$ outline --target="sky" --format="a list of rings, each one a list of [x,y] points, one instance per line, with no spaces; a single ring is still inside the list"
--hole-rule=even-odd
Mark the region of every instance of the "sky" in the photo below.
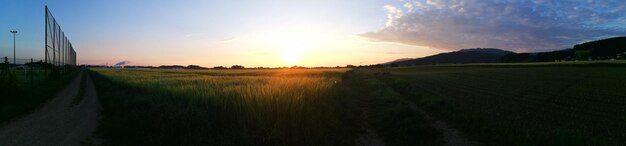
[[[252,0],[224,1],[212,0],[187,0],[183,1],[157,0],[0,0],[0,37],[0,56],[12,56],[12,35],[8,30],[17,30],[17,58],[44,58],[44,4],[48,6],[77,52],[79,64],[111,65],[121,61],[128,61],[132,65],[200,65],[206,67],[240,65],[248,67],[276,67],[297,65],[313,67],[375,64],[402,58],[414,58],[467,48],[489,47],[521,52],[549,51],[568,48],[578,43],[626,34],[626,2],[615,0],[570,0],[566,1],[534,0],[519,1],[515,0],[376,0],[278,0],[270,1]]]

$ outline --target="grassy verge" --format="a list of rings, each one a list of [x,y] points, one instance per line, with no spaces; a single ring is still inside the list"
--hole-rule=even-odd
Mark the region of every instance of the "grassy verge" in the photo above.
[[[65,74],[58,79],[44,81],[36,85],[22,84],[19,83],[15,85],[17,86],[7,87],[0,89],[2,97],[0,97],[0,123],[4,123],[16,117],[27,113],[35,109],[41,105],[41,104],[55,96],[57,92],[64,88],[66,84],[72,80],[77,74],[77,71],[72,71]],[[21,82],[20,80],[16,80],[17,82]]]
[[[86,79],[87,81],[86,74],[88,73],[84,73],[82,72],[80,73],[79,73],[81,77],[80,76],[81,80],[79,87],[79,90],[76,96],[72,101],[71,106],[76,105],[80,103],[84,97],[85,96],[86,84]]]

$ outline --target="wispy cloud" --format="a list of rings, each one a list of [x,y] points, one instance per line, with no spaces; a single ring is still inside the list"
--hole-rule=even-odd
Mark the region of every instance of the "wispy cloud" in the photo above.
[[[566,48],[580,42],[612,36],[626,35],[626,3],[620,0],[573,0],[569,1],[551,0],[538,0],[532,1],[518,0],[413,0],[398,6],[387,5],[383,7],[388,13],[387,21],[385,27],[377,31],[365,33],[360,35],[374,40],[396,42],[413,45],[426,46],[448,50],[477,47],[493,47],[519,51],[525,50],[540,51]]]

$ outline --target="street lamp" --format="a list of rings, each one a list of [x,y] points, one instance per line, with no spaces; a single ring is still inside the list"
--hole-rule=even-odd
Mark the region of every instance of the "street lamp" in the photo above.
[[[14,54],[13,58],[14,56],[13,60],[14,60],[13,64],[16,65],[17,64],[16,61],[16,54],[15,56],[16,52],[15,54],[16,50],[15,52],[16,48],[15,50],[16,46],[16,45],[15,41],[16,43],[15,39],[16,41],[15,36],[17,32],[18,31],[9,31],[13,34],[14,38],[14,48],[13,46],[14,50]]]

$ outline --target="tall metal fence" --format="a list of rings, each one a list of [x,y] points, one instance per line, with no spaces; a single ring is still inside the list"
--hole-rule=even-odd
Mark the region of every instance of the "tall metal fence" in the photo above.
[[[39,84],[53,78],[58,78],[64,74],[70,73],[76,70],[77,61],[76,60],[77,54],[73,46],[46,5],[45,7],[45,39],[44,46],[45,46],[43,58],[11,58],[4,56],[0,56],[0,88],[9,86],[22,87],[27,87]]]
[[[47,6],[45,8],[45,62],[50,63],[56,66],[64,66],[69,65],[74,66],[77,64],[76,59],[76,53],[71,42],[67,38],[65,34],[56,20],[52,14],[49,10]]]

